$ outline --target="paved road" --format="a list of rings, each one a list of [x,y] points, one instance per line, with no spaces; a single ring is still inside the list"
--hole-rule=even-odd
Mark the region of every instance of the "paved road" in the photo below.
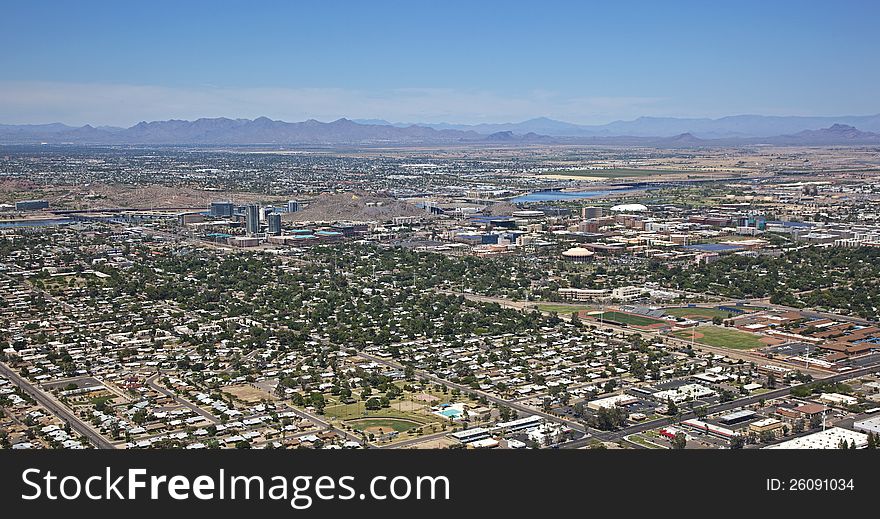
[[[61,306],[70,313],[75,315],[77,313],[77,309],[68,303],[54,296],[47,291],[36,287],[29,283],[18,280],[6,274],[0,274],[4,278],[24,287],[29,290],[42,296],[47,300],[51,301]]]
[[[147,378],[146,383],[150,388],[170,398],[176,403],[188,408],[204,418],[215,424],[220,423],[220,420],[214,415],[195,404],[179,396],[172,391],[157,383],[156,380],[161,374],[157,373]]]
[[[390,444],[386,444],[378,447],[382,449],[393,449],[404,448],[426,442],[442,438],[450,434],[450,431],[443,431],[439,432],[426,435],[412,438]]]
[[[13,370],[3,363],[0,363],[0,372],[27,393],[48,410],[60,418],[69,423],[72,429],[85,436],[98,448],[105,449],[113,449],[116,447],[89,424],[83,421],[65,406],[59,402],[52,396],[44,392],[19,375]]]
[[[480,390],[476,390],[470,387],[455,383],[421,370],[415,370],[416,375],[447,386],[458,389],[464,393],[474,393],[482,397],[485,397],[488,401],[511,408],[528,415],[537,415],[554,422],[559,423],[581,432],[586,432],[584,425],[578,422],[571,420],[508,400],[500,398]],[[400,370],[404,368],[401,364],[368,354],[359,351],[358,355],[372,361]]]
[[[793,364],[776,359],[770,359],[749,350],[736,350],[725,348],[709,346],[701,343],[694,343],[697,349],[726,356],[731,358],[764,364],[769,364],[792,369]],[[645,330],[629,327],[622,327],[588,317],[584,322],[600,323],[602,329],[609,328],[617,332],[632,333],[638,333],[646,337],[661,337],[671,342],[685,346],[690,344],[689,340],[677,338],[657,331]],[[514,301],[501,297],[491,297],[459,292],[439,291],[451,295],[461,295],[469,300],[479,302],[493,302],[509,308],[520,309],[527,308],[534,309],[534,303]],[[817,378],[823,378],[829,375],[827,371],[819,370],[814,367],[800,368],[802,372],[808,373]],[[558,317],[564,320],[570,320],[570,316],[566,314],[559,314]]]
[[[321,425],[326,429],[334,432],[350,440],[362,444],[365,448],[369,448],[373,447],[369,443],[365,443],[361,437],[350,432],[336,427],[330,423],[314,414],[289,406],[275,411],[281,412],[290,411],[300,417]]]
[[[594,431],[593,436],[597,439],[604,441],[619,441],[623,437],[675,423],[679,419],[675,417],[669,417],[633,425],[616,431]],[[787,395],[791,390],[790,386],[771,391],[707,407],[707,415],[727,411],[757,403],[763,400],[769,400]],[[876,365],[831,376],[821,381],[830,383],[839,382],[879,371],[880,367]],[[564,444],[561,448],[579,448],[585,446],[589,443],[589,439],[581,439]],[[696,417],[695,412],[682,413],[681,420],[685,420]]]

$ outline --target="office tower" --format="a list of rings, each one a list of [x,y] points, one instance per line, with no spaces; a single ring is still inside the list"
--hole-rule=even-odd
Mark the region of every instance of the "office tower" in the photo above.
[[[581,216],[584,219],[588,219],[599,218],[603,216],[603,207],[588,206],[582,207]]]
[[[287,212],[289,213],[293,213],[298,211],[302,208],[300,202],[293,200],[290,201],[288,201],[287,206]]]
[[[254,204],[249,204],[246,209],[246,230],[248,235],[253,236],[259,233],[260,227],[260,222],[259,213],[260,209],[258,205]]]
[[[268,229],[268,234],[277,235],[281,235],[281,214],[276,213],[272,213],[267,215]]]
[[[232,202],[211,202],[209,206],[209,212],[210,216],[215,217],[231,217],[233,214],[233,210],[234,208]]]

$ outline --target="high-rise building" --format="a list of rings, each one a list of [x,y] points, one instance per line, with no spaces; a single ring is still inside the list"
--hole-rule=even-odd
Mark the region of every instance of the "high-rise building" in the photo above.
[[[260,207],[256,204],[249,204],[246,209],[246,230],[248,235],[253,236],[258,234],[260,229]]]
[[[292,200],[287,202],[287,212],[289,213],[293,213],[299,211],[301,208],[301,203],[298,201]]]
[[[599,218],[603,216],[603,208],[594,206],[586,206],[582,208],[581,215],[582,219],[588,219]]]
[[[209,206],[209,212],[210,216],[215,217],[230,217],[233,215],[234,205],[230,202],[219,201],[217,202],[211,202]]]
[[[267,215],[268,230],[268,234],[275,235],[281,235],[281,214],[277,213],[271,213]]]

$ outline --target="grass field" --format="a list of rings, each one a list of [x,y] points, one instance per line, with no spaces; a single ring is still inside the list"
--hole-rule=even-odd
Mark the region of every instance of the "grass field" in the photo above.
[[[712,346],[734,349],[753,349],[765,346],[767,345],[756,335],[734,329],[711,326],[701,326],[696,329],[695,336],[695,342]],[[690,340],[692,336],[692,330],[681,330],[672,334],[681,339]]]
[[[399,432],[403,432],[424,425],[423,423],[407,419],[400,419],[385,417],[377,417],[373,418],[353,419],[345,422],[357,430],[373,432],[381,429],[386,432],[394,431]]]
[[[114,398],[115,400],[115,395],[106,395],[93,398],[90,399],[89,402],[92,405],[112,405]]]
[[[423,406],[418,406],[418,410],[408,410],[413,407],[411,402],[396,400],[391,403],[391,407],[374,410],[365,410],[363,402],[347,404],[328,405],[324,410],[327,417],[350,423],[354,420],[379,419],[393,419],[397,418],[404,421],[416,422],[420,425],[427,423],[439,423],[442,419],[432,414]]]
[[[650,326],[658,324],[663,324],[664,322],[660,320],[643,316],[618,312],[611,311],[603,313],[590,315],[592,318],[597,319],[601,318],[602,320],[636,326]]]
[[[638,434],[634,434],[626,437],[627,440],[640,445],[646,448],[651,449],[664,449],[665,447],[652,442],[646,438]]]
[[[550,304],[538,304],[537,307],[541,312],[555,312],[558,314],[569,314],[573,312],[577,312],[590,309],[590,307],[583,305]]]

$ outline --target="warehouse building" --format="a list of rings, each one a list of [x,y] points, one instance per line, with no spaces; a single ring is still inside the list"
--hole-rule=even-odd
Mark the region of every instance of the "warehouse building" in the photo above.
[[[848,444],[853,444],[859,449],[864,449],[867,445],[867,435],[863,433],[852,431],[837,427],[833,427],[828,429],[766,447],[766,449],[839,449],[842,441],[844,441]]]
[[[853,424],[853,428],[857,431],[867,433],[880,434],[880,416],[877,416],[858,421]]]

